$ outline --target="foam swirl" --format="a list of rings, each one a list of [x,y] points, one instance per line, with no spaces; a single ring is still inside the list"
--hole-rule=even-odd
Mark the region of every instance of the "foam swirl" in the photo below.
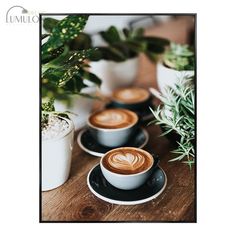
[[[135,150],[131,149],[123,148],[123,149],[115,151],[111,151],[105,160],[105,166],[112,171],[117,172],[115,173],[131,174],[140,172],[148,168],[152,163],[152,159],[147,155],[143,152],[139,152]]]
[[[134,171],[142,166],[145,161],[145,158],[139,153],[135,153],[137,154],[127,152],[127,153],[122,154],[120,153],[114,153],[113,156],[112,154],[108,160],[108,164],[112,167],[121,170],[129,170]]]
[[[149,97],[149,92],[144,89],[140,88],[122,88],[124,89],[119,89],[114,92],[113,95],[113,99],[119,101],[123,103],[137,103],[142,102],[148,99]]]
[[[136,123],[137,119],[136,115],[133,113],[127,110],[123,109],[108,109],[98,113],[91,117],[90,122],[96,126],[103,128],[120,128],[128,126],[132,124]]]
[[[102,125],[104,125],[117,126],[121,124],[127,120],[127,116],[126,118],[125,114],[121,113],[116,113],[109,111],[108,111],[97,115],[94,120],[98,123]]]

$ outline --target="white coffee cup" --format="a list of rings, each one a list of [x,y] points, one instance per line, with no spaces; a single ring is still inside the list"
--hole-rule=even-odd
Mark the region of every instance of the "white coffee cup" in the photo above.
[[[117,128],[102,128],[97,126],[90,121],[90,117],[94,116],[92,115],[91,114],[87,122],[89,130],[94,139],[100,144],[107,147],[118,147],[124,145],[131,137],[135,132],[137,128],[138,118],[138,116],[133,112],[125,109],[121,109],[124,110],[134,117],[134,122],[133,122],[125,127]],[[112,109],[115,110],[121,110],[119,109]]]
[[[146,182],[149,177],[153,171],[153,167],[154,167],[156,162],[154,160],[153,156],[149,153],[148,152],[138,148],[128,147],[120,147],[122,148],[117,148],[112,150],[108,152],[101,158],[100,163],[101,170],[104,176],[109,183],[115,187],[124,190],[130,190],[135,189],[139,187]],[[148,168],[143,171],[133,174],[126,174],[114,173],[116,172],[110,170],[104,166],[103,161],[107,154],[116,150],[122,149],[122,150],[126,149],[129,148],[135,150],[140,150],[147,155],[152,159],[152,163]]]

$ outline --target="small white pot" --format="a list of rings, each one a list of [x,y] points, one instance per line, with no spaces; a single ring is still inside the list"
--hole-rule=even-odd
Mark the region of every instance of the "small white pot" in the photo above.
[[[184,76],[184,75],[190,77],[194,75],[194,70],[189,70],[179,71],[167,67],[160,62],[157,65],[157,84],[161,93],[165,96],[166,94],[166,87],[168,86],[172,88],[175,88],[175,84],[177,83],[178,78]]]
[[[75,114],[68,114],[70,118],[73,122],[75,127],[75,130],[82,128],[86,123],[89,116],[91,112],[93,107],[94,99],[81,96],[77,95],[72,95],[70,96],[71,102],[69,107],[65,102],[57,100],[56,100],[54,104],[55,106],[55,110],[63,112],[68,111],[69,111]],[[96,94],[97,88],[93,86],[94,87],[89,87],[82,89],[81,93],[85,93],[90,95],[94,95]]]
[[[65,118],[62,118],[69,124],[69,128],[67,132],[61,137],[57,137],[52,139],[46,140],[42,140],[42,191],[45,191],[53,189],[65,183],[69,176],[71,164],[72,150],[73,146],[74,130],[74,126],[72,121]]]
[[[102,80],[101,91],[103,94],[107,95],[111,95],[111,94],[116,88],[128,86],[132,84],[135,80],[137,75],[138,63],[138,57],[135,58],[127,60],[124,62],[116,62],[103,60],[96,62],[91,62],[90,65],[91,66],[90,71],[95,74]]]

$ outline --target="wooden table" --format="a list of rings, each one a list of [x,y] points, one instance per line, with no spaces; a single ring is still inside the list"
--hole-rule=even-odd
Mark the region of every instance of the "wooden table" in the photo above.
[[[70,177],[66,183],[58,188],[41,194],[41,222],[54,221],[76,221],[80,222],[95,221],[130,221],[153,221],[157,222],[164,221],[179,221],[196,222],[195,169],[190,170],[188,166],[179,162],[167,162],[173,156],[170,152],[172,148],[171,142],[164,137],[158,137],[161,132],[160,127],[151,125],[146,127],[150,137],[148,144],[144,149],[154,151],[161,157],[160,165],[166,173],[168,182],[165,190],[160,196],[150,202],[139,205],[129,206],[124,206],[107,203],[99,199],[90,192],[86,183],[87,174],[91,168],[99,162],[100,158],[91,156],[80,149],[76,141],[78,131],[75,135],[75,139]],[[144,87],[156,87],[156,79],[155,65],[151,64],[144,56],[140,56],[140,68],[136,85]],[[100,106],[100,103],[95,106]]]

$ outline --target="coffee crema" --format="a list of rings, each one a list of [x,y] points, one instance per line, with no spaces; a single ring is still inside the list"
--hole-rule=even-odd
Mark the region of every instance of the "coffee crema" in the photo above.
[[[97,112],[90,116],[89,121],[93,126],[100,128],[111,129],[115,129],[128,127],[137,123],[138,119],[138,116],[134,112],[124,109],[108,109],[101,111]]]
[[[120,148],[114,149],[108,152],[104,157],[102,161],[103,166],[108,170],[115,173],[120,174],[136,174],[144,171],[148,169],[152,166],[154,161],[152,156],[147,152],[143,150],[129,147],[122,147],[124,148]]]
[[[122,88],[115,91],[114,91],[112,96],[114,101],[115,101],[127,104],[133,104],[143,102],[147,100],[150,96],[149,92],[146,90],[142,88],[138,88],[134,87],[136,88]]]

